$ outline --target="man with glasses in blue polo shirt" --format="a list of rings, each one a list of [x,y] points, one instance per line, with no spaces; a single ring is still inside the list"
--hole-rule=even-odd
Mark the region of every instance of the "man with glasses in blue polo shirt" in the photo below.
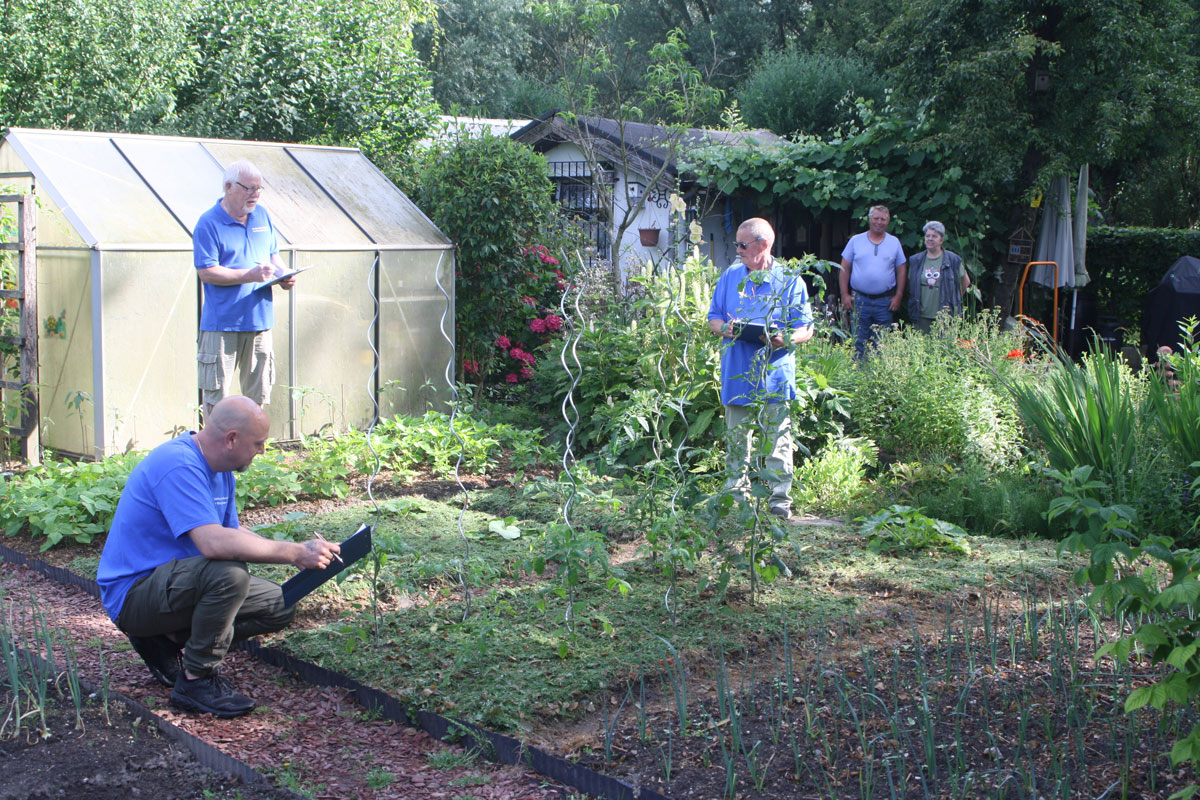
[[[886,231],[890,221],[890,211],[886,206],[878,205],[869,210],[869,229],[850,238],[842,253],[839,287],[843,307],[851,313],[854,321],[856,358],[861,358],[867,341],[874,339],[876,326],[890,326],[901,305],[906,285],[906,260],[900,241]]]
[[[785,270],[770,254],[776,236],[768,221],[752,217],[738,227],[736,244],[742,260],[726,269],[717,282],[707,318],[711,332],[723,338],[721,353],[721,396],[727,432],[727,478],[725,489],[745,501],[751,497],[750,470],[756,429],[764,439],[766,476],[771,492],[768,502],[769,512],[795,525],[800,520],[792,513],[793,449],[789,403],[796,398],[795,361],[791,347],[808,341],[813,335],[813,320],[804,281],[800,276]],[[764,326],[758,340],[747,340],[742,325]]]
[[[241,391],[261,406],[268,404],[275,377],[273,346],[273,287],[264,284],[288,271],[279,256],[278,240],[269,215],[258,203],[263,190],[263,176],[251,162],[242,160],[228,165],[223,177],[223,197],[199,218],[193,234],[194,264],[203,287],[203,303],[198,344],[198,374],[206,417],[220,400],[229,395],[234,370],[239,369]],[[294,275],[279,281],[278,285],[288,291],[296,284]]]

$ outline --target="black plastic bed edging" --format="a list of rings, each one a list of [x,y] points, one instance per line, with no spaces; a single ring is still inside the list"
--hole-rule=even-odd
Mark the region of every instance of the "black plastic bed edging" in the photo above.
[[[609,800],[671,800],[666,796],[644,787],[639,790],[624,782],[524,744],[517,739],[493,732],[472,724],[408,706],[385,692],[365,685],[351,677],[295,657],[279,649],[263,646],[252,639],[233,645],[267,664],[283,670],[312,685],[345,688],[363,708],[394,722],[422,729],[437,740],[454,742],[469,739],[484,758],[506,764],[523,764],[540,775],[578,790],[589,796]],[[0,544],[0,559],[24,566],[54,581],[76,587],[98,600],[99,588],[95,581],[79,576],[67,569],[51,565]],[[132,700],[124,700],[127,704],[154,718],[161,729],[166,726],[262,779],[259,773],[172,725]]]
[[[281,787],[274,787],[266,777],[247,764],[223,752],[192,734],[176,726],[139,702],[120,693],[109,690],[107,694],[110,704],[114,701],[124,705],[136,718],[152,724],[165,739],[187,751],[205,769],[230,777],[249,787],[257,786],[270,787],[296,800],[307,800],[303,796]],[[39,655],[17,646],[18,655],[29,663],[35,664],[46,675],[50,668],[49,663]],[[101,694],[102,688],[79,676],[79,690],[87,696],[97,696]]]

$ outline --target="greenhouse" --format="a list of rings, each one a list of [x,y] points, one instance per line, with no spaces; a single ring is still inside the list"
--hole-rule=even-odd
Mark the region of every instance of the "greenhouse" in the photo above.
[[[279,236],[280,258],[293,269],[308,268],[291,292],[276,291],[274,336],[277,378],[269,410],[274,438],[291,439],[318,431],[365,427],[378,413],[423,412],[446,386],[446,367],[453,355],[453,245],[418,208],[357,149],[349,148],[160,136],[12,129],[0,144],[0,185],[35,196],[39,394],[42,445],[58,451],[93,457],[152,446],[198,424],[196,345],[201,296],[192,258],[192,225],[221,195],[224,166],[246,158],[263,172],[264,201]]]

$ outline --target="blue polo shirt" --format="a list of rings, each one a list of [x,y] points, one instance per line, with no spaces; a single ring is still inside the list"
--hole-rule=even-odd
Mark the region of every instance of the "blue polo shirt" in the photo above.
[[[193,233],[194,265],[198,270],[218,266],[242,270],[255,267],[259,263],[271,261],[271,256],[279,251],[277,236],[267,211],[258,205],[249,214],[245,224],[237,222],[223,209],[219,201],[199,218]],[[272,290],[256,283],[221,286],[203,283],[204,302],[200,322],[200,331],[265,331],[274,327]]]
[[[113,622],[117,620],[128,592],[137,580],[168,561],[202,555],[187,534],[195,527],[214,523],[233,528],[239,527],[235,494],[235,478],[232,472],[213,472],[189,433],[155,447],[133,470],[122,492],[100,560],[97,575],[103,605]]]
[[[797,329],[811,325],[813,321],[805,284],[800,275],[787,273],[774,261],[760,284],[747,278],[751,273],[743,263],[735,264],[726,269],[718,280],[707,319],[726,321],[736,320],[756,324],[770,324],[787,332],[785,337]],[[764,398],[769,404],[795,399],[795,359],[790,347],[773,350],[768,346],[734,339],[722,339],[721,376],[721,402],[725,405],[745,405]]]
[[[874,295],[894,292],[896,285],[896,268],[906,264],[906,259],[899,238],[885,232],[883,241],[878,246],[871,242],[867,231],[850,237],[841,255],[851,264],[850,283],[853,291]]]

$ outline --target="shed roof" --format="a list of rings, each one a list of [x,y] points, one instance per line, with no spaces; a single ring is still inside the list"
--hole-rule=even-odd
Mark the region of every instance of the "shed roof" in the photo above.
[[[605,157],[618,152],[620,147],[626,147],[635,161],[641,160],[648,169],[655,170],[665,164],[671,175],[678,173],[673,159],[690,149],[710,145],[732,145],[752,142],[767,145],[781,141],[780,137],[768,130],[726,131],[710,129],[688,128],[681,131],[660,125],[587,116],[564,117],[561,111],[554,110],[513,132],[510,136],[543,152],[562,142],[575,142],[586,140],[604,145],[600,150]]]
[[[240,158],[253,162],[263,174],[264,206],[270,213],[284,249],[317,250],[441,249],[450,246],[448,238],[356,148],[143,135],[11,128],[0,147],[11,147],[88,246],[95,249],[190,249],[192,228],[200,215],[220,198],[224,168]]]

